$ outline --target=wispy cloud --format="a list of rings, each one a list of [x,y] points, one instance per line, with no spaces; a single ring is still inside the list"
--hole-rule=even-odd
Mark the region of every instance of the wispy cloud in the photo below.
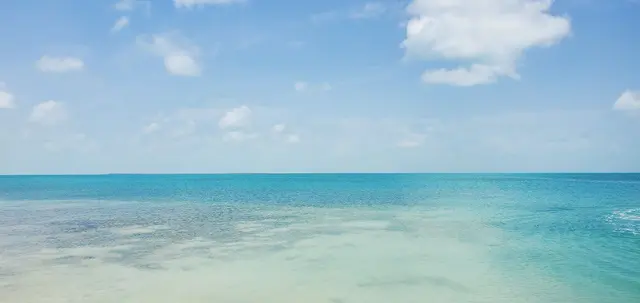
[[[83,70],[85,66],[83,60],[73,57],[54,57],[45,55],[36,62],[36,66],[40,71],[44,72],[61,73],[79,71]]]
[[[67,120],[68,114],[66,108],[64,104],[60,102],[52,100],[50,100],[38,104],[34,106],[29,117],[29,122],[40,124],[46,126],[53,126],[61,123]]]
[[[129,17],[123,16],[116,20],[116,21],[111,30],[113,32],[118,32],[123,29],[129,25],[130,21]]]
[[[383,3],[379,2],[368,2],[364,6],[353,11],[349,16],[354,19],[366,19],[378,17],[385,13],[387,11],[387,7]]]

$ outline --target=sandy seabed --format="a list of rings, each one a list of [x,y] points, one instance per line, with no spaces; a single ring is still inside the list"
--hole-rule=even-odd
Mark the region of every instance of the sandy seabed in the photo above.
[[[497,253],[505,240],[500,230],[483,224],[476,215],[455,210],[408,209],[388,207],[383,209],[351,208],[270,207],[181,204],[158,204],[119,202],[88,203],[84,202],[36,203],[27,205],[16,202],[0,206],[0,299],[7,303],[74,303],[209,302],[340,303],[363,302],[571,302],[572,295],[561,284],[540,272],[523,264],[518,272],[512,272],[500,261]]]

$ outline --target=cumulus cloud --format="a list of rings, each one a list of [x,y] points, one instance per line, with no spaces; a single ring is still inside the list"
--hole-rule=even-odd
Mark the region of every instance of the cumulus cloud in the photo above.
[[[81,59],[73,57],[53,57],[45,55],[36,62],[36,66],[39,70],[43,72],[62,73],[69,72],[80,71],[84,69],[84,63]]]
[[[244,105],[239,107],[232,109],[226,112],[220,120],[218,124],[221,129],[229,129],[247,127],[250,123],[252,113],[251,109],[247,106]]]
[[[163,58],[165,69],[171,74],[179,76],[199,76],[202,71],[200,64],[197,59],[200,52],[198,47],[187,39],[175,32],[157,34],[149,36],[139,36],[136,41],[140,46]]]
[[[164,57],[164,63],[167,70],[169,73],[180,76],[198,76],[201,72],[201,68],[192,55],[177,53],[175,54],[171,54]]]
[[[128,26],[130,21],[128,17],[125,16],[123,16],[118,19],[118,21],[117,19],[111,30],[113,32],[117,32],[123,29]]]
[[[52,126],[63,122],[67,119],[68,115],[65,107],[63,103],[51,100],[36,104],[32,110],[29,118],[29,122],[36,123],[47,126]]]
[[[406,38],[402,44],[408,58],[430,59],[471,62],[471,66],[448,69],[426,70],[422,77],[425,82],[431,83],[467,86],[492,83],[502,76],[517,78],[516,63],[525,50],[535,47],[547,47],[557,43],[570,34],[570,21],[567,17],[550,15],[549,11],[553,2],[549,0],[459,0],[454,1],[436,0],[413,0],[407,9],[411,17],[406,28]]]
[[[364,6],[357,10],[351,13],[350,17],[354,19],[365,19],[374,18],[379,16],[386,12],[387,8],[383,3],[377,2],[367,2]]]
[[[11,109],[15,107],[15,99],[14,95],[7,91],[6,91],[4,83],[0,82],[0,109]]]
[[[173,0],[175,7],[180,8],[190,8],[195,6],[214,5],[224,5],[237,4],[246,2],[246,0]]]
[[[623,111],[640,111],[640,91],[625,90],[621,95],[614,104],[613,109]]]

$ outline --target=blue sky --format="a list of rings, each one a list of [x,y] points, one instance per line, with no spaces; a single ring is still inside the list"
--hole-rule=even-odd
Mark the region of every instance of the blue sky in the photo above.
[[[639,171],[640,167],[640,27],[640,3],[632,0],[409,0],[405,1],[175,0],[93,0],[13,0],[0,3],[0,143],[0,173],[19,174],[140,172],[144,173],[269,172],[426,172]]]

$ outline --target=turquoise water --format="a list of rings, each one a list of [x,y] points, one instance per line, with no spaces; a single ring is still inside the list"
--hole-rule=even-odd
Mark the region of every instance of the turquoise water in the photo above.
[[[0,176],[0,297],[2,302],[337,302],[640,302],[640,174],[333,174],[302,175],[116,175],[94,176]]]

